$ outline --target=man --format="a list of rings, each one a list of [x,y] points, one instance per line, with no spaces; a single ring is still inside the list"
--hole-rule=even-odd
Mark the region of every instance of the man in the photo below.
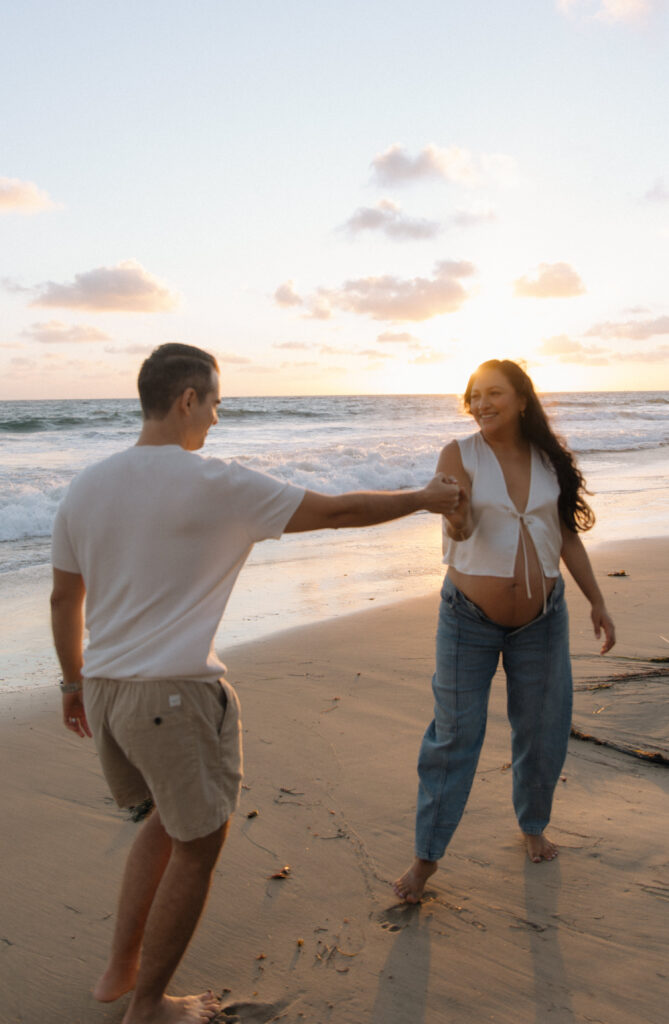
[[[213,637],[238,574],[254,543],[287,532],[372,525],[423,509],[437,513],[452,512],[458,502],[458,487],[438,475],[421,491],[363,492],[331,496],[307,491],[232,463],[196,455],[217,417],[219,398],[218,366],[212,355],[188,345],[168,344],[158,347],[141,367],[138,382],[144,422],[136,445],[85,469],[72,483],[57,513],[53,538],[54,585],[51,599],[54,642],[63,672],[63,711],[66,728],[80,736],[94,735],[105,777],[119,806],[134,807],[149,799],[156,807],[139,832],[126,862],[110,959],[92,994],[105,1003],[134,990],[122,1024],[198,1024],[212,1019],[220,1007],[211,992],[180,998],[167,997],[165,990],[186,949],[203,910],[213,871],[239,798],[241,771],[239,703],[213,647]],[[84,598],[90,643],[83,654]]]

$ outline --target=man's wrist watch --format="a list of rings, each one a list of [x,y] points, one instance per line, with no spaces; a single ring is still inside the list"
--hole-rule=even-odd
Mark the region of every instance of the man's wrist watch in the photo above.
[[[68,694],[75,693],[81,691],[82,687],[82,682],[66,683],[61,679],[59,682],[60,689],[63,694]]]

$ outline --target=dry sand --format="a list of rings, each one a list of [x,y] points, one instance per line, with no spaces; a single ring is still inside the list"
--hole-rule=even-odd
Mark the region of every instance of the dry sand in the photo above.
[[[666,689],[669,673],[668,542],[657,540],[596,548],[592,558],[620,635],[618,646],[600,659],[582,598],[568,580],[576,690],[575,727],[612,745],[572,739],[549,833],[561,846],[557,861],[533,866],[524,855],[510,802],[509,741],[502,676],[493,683],[487,739],[465,817],[422,906],[398,905],[389,884],[411,859],[417,747],[432,710],[430,688],[438,594],[295,630],[226,652],[229,674],[243,701],[246,753],[246,788],[220,863],[205,917],[171,988],[176,994],[211,987],[223,994],[222,1022],[297,1024],[564,1024],[663,1024],[668,1020],[669,788]],[[112,931],[118,882],[135,828],[111,805],[92,744],[72,737],[59,725],[59,694],[52,688],[4,696],[0,708],[3,802],[1,851],[4,878],[0,940],[0,1023],[5,1024],[98,1024],[121,1021],[128,997],[111,1006],[97,1005],[88,992],[104,962]],[[291,868],[286,879],[269,878],[286,864]],[[608,577],[606,572],[623,569],[628,577]]]

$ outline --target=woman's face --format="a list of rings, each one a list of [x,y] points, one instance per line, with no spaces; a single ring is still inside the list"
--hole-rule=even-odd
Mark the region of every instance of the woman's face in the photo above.
[[[484,435],[494,437],[518,428],[521,412],[525,410],[526,402],[525,397],[519,396],[506,376],[501,371],[494,369],[485,369],[476,375],[473,382],[470,401],[470,411]]]

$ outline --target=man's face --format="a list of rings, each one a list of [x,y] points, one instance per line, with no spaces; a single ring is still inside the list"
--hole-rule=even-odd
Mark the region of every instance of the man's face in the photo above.
[[[220,402],[220,386],[218,374],[212,370],[212,386],[200,403],[195,395],[190,407],[190,419],[188,428],[187,449],[193,451],[200,449],[204,445],[209,428],[218,422],[218,406]]]

